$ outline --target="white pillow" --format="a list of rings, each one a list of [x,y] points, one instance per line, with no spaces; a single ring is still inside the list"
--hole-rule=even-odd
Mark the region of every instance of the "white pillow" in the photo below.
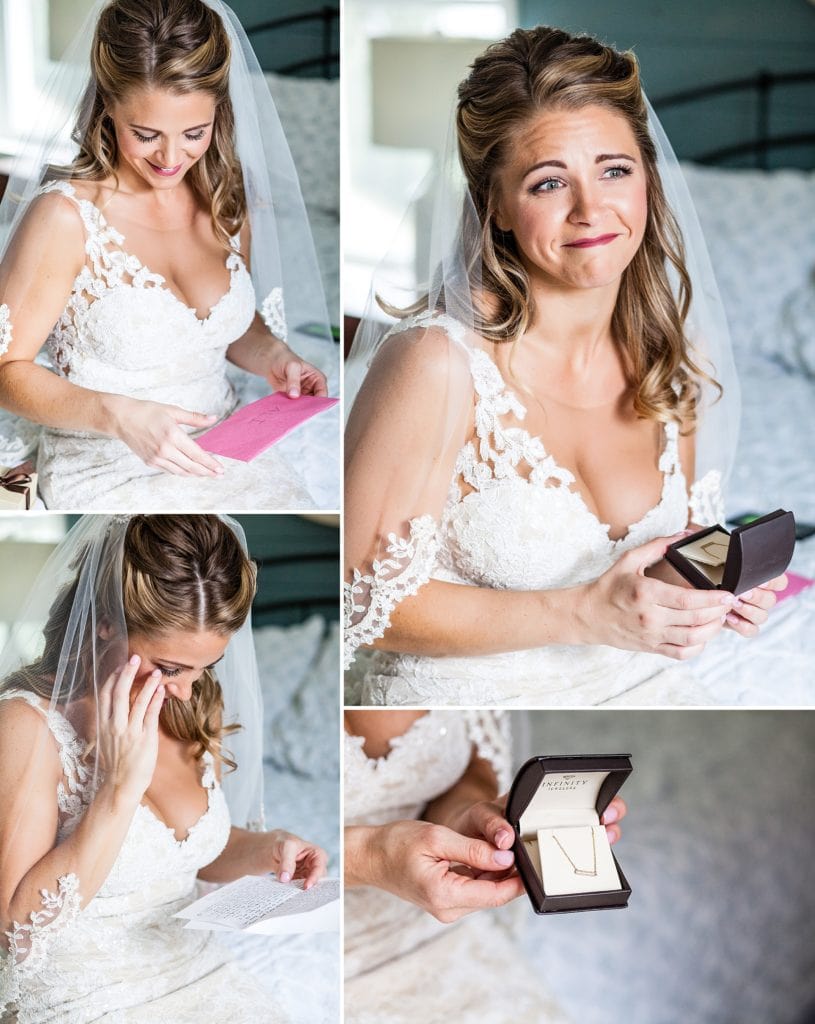
[[[779,320],[778,333],[780,355],[787,369],[801,372],[815,378],[815,270],[805,284],[794,291],[784,303]]]
[[[340,198],[339,179],[339,80],[305,79],[266,73],[265,77],[276,105],[300,181],[301,190],[307,206],[339,215]]]
[[[815,263],[815,173],[791,169],[768,171],[709,168],[684,163],[683,170],[701,222],[731,329],[735,352],[758,351],[771,356],[779,355],[777,325],[785,299],[807,282],[810,269]]]

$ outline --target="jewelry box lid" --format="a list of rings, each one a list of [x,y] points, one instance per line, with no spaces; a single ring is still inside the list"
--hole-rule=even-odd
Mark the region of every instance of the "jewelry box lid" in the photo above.
[[[507,798],[506,818],[517,831],[521,818],[547,775],[597,771],[608,773],[599,791],[596,804],[596,811],[600,817],[625,782],[632,769],[630,753],[613,755],[538,755],[527,760],[515,776]]]

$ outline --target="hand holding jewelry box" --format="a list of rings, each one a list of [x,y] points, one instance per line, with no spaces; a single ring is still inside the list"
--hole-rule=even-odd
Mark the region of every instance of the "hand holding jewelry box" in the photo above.
[[[626,906],[631,890],[611,850],[605,828],[601,823],[602,815],[632,770],[630,756],[624,755],[586,755],[538,756],[527,761],[519,771],[509,792],[506,815],[515,833],[514,847],[516,866],[536,913],[563,912]]]
[[[795,541],[795,521],[792,512],[779,509],[746,525],[736,527],[730,534],[724,527],[716,525],[669,545],[665,558],[694,587],[700,589],[723,589],[735,594],[743,593],[783,574],[792,558]]]

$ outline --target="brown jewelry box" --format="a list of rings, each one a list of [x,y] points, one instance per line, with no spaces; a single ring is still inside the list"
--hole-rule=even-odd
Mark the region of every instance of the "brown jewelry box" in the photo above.
[[[611,855],[621,883],[620,889],[597,892],[560,895],[546,895],[542,880],[532,863],[523,840],[521,818],[546,778],[556,774],[567,776],[574,773],[603,772],[608,774],[597,795],[595,809],[599,819],[632,770],[630,755],[542,755],[531,758],[519,769],[508,794],[505,816],[515,831],[514,851],[516,868],[522,880],[534,910],[537,914],[560,913],[628,906],[631,889],[613,853]]]
[[[788,566],[793,554],[795,541],[795,523],[793,513],[779,509],[746,525],[737,527],[730,533],[723,527],[717,525],[698,532],[669,546],[666,552],[666,559],[693,587],[701,589],[722,589],[738,595],[781,575]],[[684,549],[714,535],[718,535],[719,548],[726,547],[726,557],[722,566],[705,569],[702,562],[694,561]],[[706,574],[715,570],[716,575],[721,574],[721,582],[716,582],[716,577]]]

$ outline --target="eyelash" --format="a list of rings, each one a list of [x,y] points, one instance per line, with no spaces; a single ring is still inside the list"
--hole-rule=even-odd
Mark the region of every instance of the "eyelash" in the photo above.
[[[137,140],[143,143],[150,143],[155,142],[159,135],[157,134],[151,137],[145,136],[135,130],[133,133]],[[199,141],[204,137],[205,131],[203,128],[201,131],[194,135],[185,133],[185,138],[190,141]]]
[[[182,670],[179,668],[171,669],[167,668],[163,668],[159,666],[161,672],[164,677],[168,678],[172,678],[180,675]]]
[[[556,177],[549,177],[533,185],[530,189],[530,193],[552,192],[560,190],[553,188],[542,187],[552,182],[557,183],[561,183],[561,179]],[[604,169],[604,174],[610,171],[622,172],[607,180],[619,180],[619,178],[629,176],[632,172],[632,167],[625,165],[613,165]]]

